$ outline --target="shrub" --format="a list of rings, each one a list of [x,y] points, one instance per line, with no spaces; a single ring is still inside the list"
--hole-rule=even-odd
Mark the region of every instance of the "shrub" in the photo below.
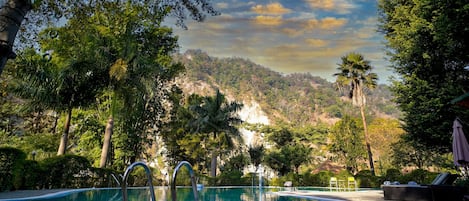
[[[89,161],[85,158],[80,156],[72,155],[62,155],[46,159],[41,163],[42,166],[48,173],[45,178],[44,188],[73,188],[88,187],[93,184],[88,183],[93,175],[92,169]]]
[[[26,158],[26,154],[22,151],[18,149],[9,147],[0,148],[0,191],[15,190],[15,183],[21,182],[22,169],[24,162]]]
[[[128,182],[127,182],[129,186],[147,186],[148,184],[148,177],[144,168],[140,167],[135,167],[132,171],[128,178]],[[157,171],[156,170],[150,167],[150,170],[152,174],[151,176],[152,178],[152,185],[160,185],[162,181],[157,179],[156,178],[153,173]],[[190,182],[190,177],[188,171],[187,171],[183,174],[188,174],[186,175],[178,174],[178,182],[182,179],[187,180]],[[178,172],[181,173],[183,172]]]
[[[100,168],[92,168],[93,176],[90,181],[86,183],[88,183],[92,185],[90,186],[97,187],[120,187],[119,185],[121,182],[121,178],[118,173],[110,169]],[[111,174],[115,174],[114,175],[118,181],[117,183]]]
[[[355,175],[356,180],[358,180],[359,186],[359,187],[364,188],[375,188],[380,187],[380,186],[382,182],[380,178],[372,175],[370,170],[362,170]]]
[[[388,169],[386,172],[384,180],[387,181],[392,181],[390,182],[397,181],[402,177],[402,173],[397,169]]]
[[[311,172],[306,172],[306,173],[302,175],[301,184],[303,186],[314,186],[314,174],[310,173]]]
[[[312,176],[311,177],[312,181],[310,182],[311,184],[311,186],[318,186],[325,187],[329,186],[329,182],[331,177],[335,175],[332,172],[328,171],[320,171],[320,172]]]
[[[420,169],[416,169],[409,173],[404,175],[402,175],[401,180],[400,178],[401,183],[407,183],[410,181],[414,181],[420,184],[430,184],[435,177],[436,177],[437,173],[433,173],[426,170]]]
[[[242,176],[243,176],[243,174],[242,172],[238,170],[233,170],[235,171],[224,171],[218,178],[218,185],[233,185],[237,186],[246,185],[248,184],[248,180],[249,178],[244,179]]]
[[[42,169],[37,161],[27,160],[25,160],[21,168],[20,173],[21,171],[21,176],[16,180],[15,184],[15,188],[18,189],[36,190],[41,188],[43,185],[43,176],[46,172]]]
[[[284,182],[282,178],[274,178],[270,181],[270,185],[275,186],[283,186]]]
[[[284,186],[284,183],[287,181],[291,181],[293,186],[299,186],[303,185],[302,182],[302,176],[292,172],[289,173],[283,177],[282,181],[283,181],[280,186]]]

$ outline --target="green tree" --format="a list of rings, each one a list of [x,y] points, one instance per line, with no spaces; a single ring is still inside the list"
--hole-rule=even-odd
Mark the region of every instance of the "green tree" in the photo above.
[[[196,115],[195,120],[191,123],[196,132],[203,133],[210,133],[212,138],[210,149],[211,149],[211,176],[216,177],[217,159],[223,149],[229,149],[234,147],[233,138],[241,140],[239,131],[236,126],[243,121],[237,116],[236,112],[240,110],[243,105],[235,101],[233,102],[228,102],[223,94],[217,89],[215,96],[208,96],[204,97],[201,103],[193,106],[192,109]]]
[[[374,148],[373,153],[375,160],[379,162],[379,167],[381,176],[383,174],[382,170],[393,168],[392,163],[392,151],[395,143],[401,139],[404,134],[404,130],[401,128],[399,120],[395,119],[381,118],[374,118],[369,125],[369,133],[372,147]]]
[[[310,142],[316,140],[313,134],[309,133],[309,131],[304,131],[305,128],[297,129],[296,130],[289,128],[289,125],[282,124],[278,126],[265,126],[261,128],[261,132],[265,133],[268,141],[273,143],[274,147],[275,148],[268,150],[264,157],[265,163],[273,169],[279,172],[280,175],[284,175],[294,170],[298,175],[300,166],[309,163],[311,160],[311,156],[312,150],[310,146]]]
[[[256,168],[256,173],[258,169],[260,164],[262,163],[264,155],[265,155],[265,149],[263,145],[258,145],[260,146],[249,146],[248,148],[248,152],[250,157],[250,161]]]
[[[33,50],[29,50],[21,54],[19,59],[13,67],[15,81],[11,88],[14,93],[24,99],[28,100],[27,105],[38,110],[54,110],[66,113],[66,119],[63,132],[57,154],[62,155],[66,152],[70,125],[72,114],[72,109],[80,107],[85,107],[91,104],[99,91],[102,79],[100,79],[103,73],[89,61],[77,60],[70,59],[66,60],[59,58],[51,58],[57,54],[51,53],[46,58]]]
[[[199,172],[204,165],[200,165],[202,167],[196,167],[200,164],[203,157],[199,158],[195,158],[189,157],[185,154],[186,150],[185,151],[186,146],[181,143],[188,144],[191,142],[185,142],[187,135],[190,141],[191,140],[198,137],[197,133],[191,133],[191,130],[196,130],[190,128],[190,122],[195,118],[193,112],[189,109],[191,106],[191,102],[194,99],[201,99],[201,97],[194,94],[186,98],[184,98],[181,90],[179,88],[179,91],[174,93],[169,96],[174,104],[170,112],[170,120],[166,122],[162,125],[161,132],[161,136],[166,148],[165,154],[169,164],[174,166],[180,161],[186,160],[191,163],[194,167],[194,169],[198,168]],[[196,137],[191,137],[192,134],[197,135]],[[200,145],[201,140],[197,139],[199,143],[198,145]],[[190,149],[187,151],[191,151]]]
[[[0,75],[7,60],[15,57],[13,50],[13,44],[17,34],[23,21],[27,15],[28,19],[21,30],[24,30],[22,43],[31,44],[31,39],[36,39],[37,28],[45,26],[65,18],[66,19],[75,18],[77,19],[89,16],[93,13],[100,12],[99,7],[100,9],[116,2],[111,0],[83,2],[85,1],[65,0],[5,0],[0,8],[1,15],[0,20],[1,23],[0,42]],[[144,1],[132,0],[121,3],[126,5],[138,6],[141,8],[139,16],[141,20],[151,23],[159,24],[163,18],[170,13],[175,16],[177,20],[176,24],[185,28],[184,21],[188,15],[193,19],[197,21],[203,21],[205,18],[205,13],[212,15],[218,14],[210,4],[210,0],[189,0],[175,1],[171,0],[151,1]],[[119,15],[119,13],[115,13],[112,15]]]
[[[469,23],[466,19],[469,15],[469,2],[459,0],[451,1],[437,0],[433,1],[417,0],[413,1],[379,0],[380,23],[380,31],[384,33],[393,69],[399,76],[393,84],[392,89],[396,102],[403,113],[403,127],[406,132],[405,140],[413,146],[418,146],[430,151],[436,151],[440,153],[446,153],[450,151],[451,126],[455,116],[465,119],[469,118],[468,111],[450,104],[451,100],[468,90],[469,83],[469,71],[465,70],[469,63],[469,40],[467,36]]]
[[[101,87],[107,94],[109,106],[107,122],[105,132],[101,157],[100,167],[104,167],[109,160],[108,159],[114,127],[118,124],[121,129],[119,135],[120,139],[114,145],[119,151],[115,152],[120,160],[119,166],[123,166],[138,159],[144,149],[144,144],[152,144],[150,136],[155,134],[162,116],[166,115],[165,107],[162,102],[164,98],[173,88],[167,86],[182,69],[180,64],[172,63],[171,56],[177,46],[177,38],[173,36],[170,28],[160,26],[160,22],[154,21],[150,23],[141,19],[144,5],[134,4],[127,2],[109,2],[105,4],[99,4],[94,8],[96,12],[92,13],[88,16],[72,17],[65,26],[51,30],[51,32],[57,32],[59,36],[52,40],[59,42],[54,52],[58,52],[65,58],[69,57],[85,59],[89,57],[100,58],[94,65],[108,73],[100,79],[106,81],[106,86]],[[84,43],[76,47],[77,43]],[[116,122],[116,116],[120,122]]]
[[[337,76],[336,82],[339,88],[349,87],[349,93],[348,97],[352,99],[352,105],[359,107],[362,119],[364,132],[364,136],[367,149],[368,153],[368,157],[370,168],[372,175],[375,175],[372,153],[368,134],[366,118],[365,112],[366,102],[366,95],[367,91],[376,87],[377,83],[377,74],[371,72],[373,68],[369,63],[361,54],[355,53],[352,52],[340,58],[342,61],[337,69],[339,72],[334,74],[334,76]]]
[[[345,162],[347,168],[353,173],[357,173],[359,169],[358,161],[365,159],[366,152],[364,148],[362,131],[360,133],[360,128],[357,121],[346,115],[343,119],[336,123],[332,129],[330,134],[331,144],[330,151],[337,154],[340,160]]]

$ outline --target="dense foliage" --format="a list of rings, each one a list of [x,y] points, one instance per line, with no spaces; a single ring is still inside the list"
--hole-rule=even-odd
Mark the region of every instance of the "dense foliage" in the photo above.
[[[348,92],[348,96],[352,101],[352,105],[359,108],[362,119],[364,135],[364,139],[368,153],[368,157],[371,174],[375,176],[374,162],[371,147],[368,131],[365,110],[367,103],[367,92],[376,88],[378,78],[377,74],[373,72],[373,68],[368,60],[365,60],[361,54],[352,52],[340,58],[342,61],[337,69],[339,71],[333,75],[338,77],[336,79],[336,84],[338,85],[339,89],[343,88],[347,88]]]
[[[468,120],[468,110],[451,104],[451,100],[461,95],[467,90],[469,71],[464,69],[469,65],[469,46],[468,31],[469,4],[465,1],[450,1],[438,0],[434,1],[420,0],[409,1],[389,0],[379,1],[381,23],[380,28],[385,35],[393,69],[400,76],[394,81],[392,89],[396,102],[404,114],[403,119],[403,127],[407,133],[404,139],[412,144],[420,144],[424,146],[415,145],[416,148],[421,148],[425,151],[434,149],[441,153],[450,152],[452,122],[456,116]]]
[[[344,118],[335,124],[332,128],[330,133],[331,137],[330,137],[333,142],[330,146],[331,146],[330,151],[337,154],[336,155],[341,163],[341,164],[345,164],[348,170],[353,173],[357,173],[359,169],[360,164],[362,164],[365,158],[366,154],[366,147],[364,143],[364,136],[362,130],[363,129],[360,125],[357,119],[353,119],[349,116],[345,116]]]
[[[18,164],[5,158],[5,178],[13,178],[10,183],[1,180],[2,190],[24,188],[75,188],[87,186],[100,186],[109,181],[111,171],[94,167],[108,167],[119,172],[135,160],[145,160],[158,166],[157,182],[164,182],[173,165],[182,160],[188,160],[198,172],[202,183],[213,185],[250,185],[260,167],[276,173],[281,177],[265,182],[282,186],[284,181],[294,181],[295,185],[326,185],[332,173],[324,171],[312,175],[312,170],[329,161],[343,162],[349,169],[337,174],[342,177],[356,173],[363,186],[378,186],[382,180],[366,171],[361,171],[362,152],[359,148],[363,138],[359,125],[370,123],[369,138],[374,150],[384,160],[391,156],[390,146],[402,132],[396,122],[386,120],[399,117],[399,113],[391,102],[391,94],[385,85],[380,86],[369,96],[366,114],[362,112],[363,122],[352,120],[347,116],[359,116],[359,112],[352,109],[352,102],[343,97],[349,94],[342,91],[336,92],[333,84],[310,74],[297,74],[283,75],[240,58],[218,59],[196,50],[174,55],[178,47],[177,40],[171,29],[162,25],[164,19],[173,13],[183,21],[187,8],[196,20],[203,20],[203,12],[216,14],[206,0],[180,1],[91,1],[88,5],[83,2],[45,0],[36,2],[30,22],[52,22],[46,18],[35,18],[41,16],[68,19],[58,27],[50,27],[38,33],[39,38],[21,48],[18,59],[8,65],[0,84],[0,145],[10,145],[26,152],[18,152]],[[253,138],[250,148],[242,142],[239,127],[242,121],[238,115],[244,105],[259,103],[259,109],[266,114],[271,125],[241,125],[252,132]],[[76,155],[53,156],[61,143],[63,150]],[[145,180],[138,178],[128,183],[144,184]],[[177,77],[181,78],[178,86],[172,81]],[[391,164],[380,164],[380,168],[389,168]],[[181,76],[183,66],[187,67],[185,76]],[[38,182],[38,174],[44,174],[43,179]],[[244,174],[248,166],[252,174]],[[69,142],[59,143],[60,138]],[[390,143],[379,142],[384,139]],[[136,171],[137,176],[144,173]],[[389,128],[384,131],[378,128]]]
[[[340,118],[346,114],[359,114],[359,111],[352,110],[350,106],[350,102],[340,99],[347,92],[335,90],[335,85],[319,77],[308,74],[293,74],[283,75],[245,59],[237,58],[224,58],[222,59],[209,56],[200,50],[190,50],[179,56],[175,59],[182,62],[187,67],[186,76],[189,81],[180,85],[186,91],[196,91],[201,94],[211,93],[210,88],[214,88],[219,87],[229,92],[229,94],[248,103],[253,100],[259,103],[262,109],[273,123],[289,122],[299,126],[321,123],[332,123],[334,119]],[[377,114],[383,117],[399,117],[399,112],[395,106],[391,101],[392,97],[388,87],[384,85],[379,85],[368,97],[367,114]]]

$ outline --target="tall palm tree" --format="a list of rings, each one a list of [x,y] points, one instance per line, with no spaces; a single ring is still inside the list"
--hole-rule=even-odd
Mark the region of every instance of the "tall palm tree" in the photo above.
[[[341,57],[342,63],[338,64],[340,66],[336,69],[340,72],[334,74],[334,76],[337,76],[336,83],[339,88],[349,87],[349,96],[352,100],[353,105],[360,108],[360,111],[364,128],[365,141],[367,149],[370,168],[372,175],[375,175],[374,167],[371,149],[368,135],[366,119],[365,113],[366,99],[366,94],[367,90],[374,89],[377,85],[377,74],[371,72],[373,68],[370,64],[370,62],[364,59],[364,58],[361,54],[353,52]]]
[[[234,146],[233,138],[239,138],[240,136],[239,130],[235,127],[243,121],[235,114],[244,106],[236,101],[232,102],[228,102],[223,94],[217,89],[215,96],[208,96],[203,98],[202,103],[191,108],[197,115],[196,119],[191,123],[196,132],[207,133],[212,133],[214,142],[211,152],[211,177],[216,177],[217,161],[222,146],[229,148]]]
[[[66,151],[72,112],[74,108],[89,106],[94,100],[99,88],[101,77],[103,72],[96,69],[92,62],[86,61],[75,61],[71,60],[65,61],[59,61],[59,59],[49,59],[45,58],[33,50],[28,50],[20,54],[20,57],[15,64],[15,84],[11,87],[14,93],[23,98],[28,100],[28,106],[35,110],[53,110],[66,113],[66,119],[57,154],[62,156]]]

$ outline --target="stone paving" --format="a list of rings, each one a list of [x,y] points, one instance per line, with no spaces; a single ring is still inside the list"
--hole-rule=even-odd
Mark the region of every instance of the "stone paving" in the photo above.
[[[288,195],[301,197],[308,198],[319,198],[322,200],[339,201],[337,200],[354,201],[384,201],[384,195],[382,190],[371,190],[367,191],[354,191],[350,192],[318,191],[284,191],[277,193],[280,195]]]
[[[342,192],[318,191],[281,191],[276,194],[308,198],[319,198],[326,201],[336,201],[340,200],[349,201],[384,201],[384,196],[382,190],[371,190],[367,191]],[[7,192],[0,192],[0,201],[3,199],[7,199],[24,198],[40,196],[59,192],[68,190],[72,189],[52,189],[48,190],[23,190]]]

